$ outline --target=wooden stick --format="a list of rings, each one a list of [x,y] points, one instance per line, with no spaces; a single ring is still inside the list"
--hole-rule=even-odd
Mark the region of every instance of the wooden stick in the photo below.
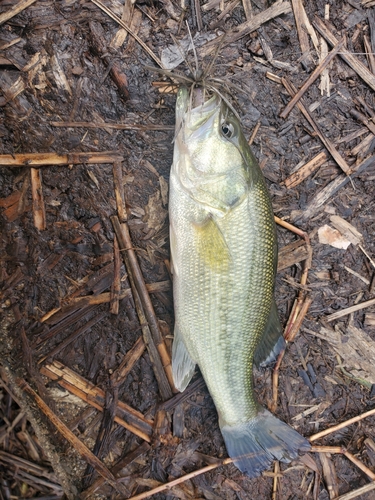
[[[0,14],[0,25],[1,25],[24,10],[25,9],[34,3],[37,0],[22,0],[8,10]]]
[[[356,311],[361,310],[375,304],[375,298],[369,300],[352,306],[342,310],[336,312],[325,317],[324,319],[328,322],[332,321]]]
[[[166,490],[170,490],[174,486],[175,486],[204,473],[212,470],[220,466],[228,464],[233,462],[233,459],[228,458],[221,461],[204,467],[196,471],[194,471],[174,480],[167,483],[159,486],[148,491],[131,497],[127,500],[141,500],[149,497],[155,494]]]
[[[374,90],[375,90],[375,76],[367,69],[365,65],[360,62],[351,52],[344,48],[339,54],[342,59],[356,72],[358,76]],[[315,16],[313,23],[314,26],[318,31],[332,46],[336,45],[338,41],[334,34],[330,31],[324,22],[319,18]]]
[[[348,493],[342,495],[336,498],[338,499],[335,500],[352,500],[357,497],[369,492],[375,490],[375,482],[372,482]]]
[[[367,168],[371,166],[375,163],[375,154],[354,167],[352,167],[349,173],[350,177],[346,175],[341,175],[335,178],[335,179],[319,192],[318,192],[310,202],[305,210],[300,217],[303,221],[304,220],[311,218],[319,209],[322,206],[326,203],[328,199],[332,197],[337,191],[343,187],[349,182],[351,177],[352,178],[356,176]]]
[[[120,222],[124,222],[127,220],[127,216],[124,195],[124,191],[122,169],[122,162],[117,162],[117,161],[113,163],[113,168],[114,188],[116,200],[117,212]]]
[[[119,461],[112,469],[111,467],[111,473],[116,477],[120,478],[119,474],[123,468],[127,467],[131,463],[145,453],[150,450],[150,444],[144,442],[134,450],[121,459]],[[96,491],[104,484],[105,480],[101,477],[100,477],[88,488],[84,491],[80,493],[80,500],[90,500],[93,496]]]
[[[286,179],[282,183],[289,189],[295,188],[299,184],[314,172],[327,161],[327,155],[324,151],[318,154],[304,165],[297,171],[292,174]]]
[[[311,63],[310,49],[308,36],[305,25],[304,20],[304,8],[301,0],[292,0],[291,2],[293,10],[297,31],[298,37],[300,44],[302,55],[302,59],[307,67],[309,66],[309,62]]]
[[[116,161],[122,161],[123,157],[116,152],[112,152],[89,152],[85,153],[79,152],[60,155],[56,153],[32,153],[8,155],[9,154],[0,155],[0,166],[15,167],[30,167],[53,166],[60,166],[80,164],[93,164],[112,163]]]
[[[34,222],[35,227],[39,230],[46,230],[46,220],[45,207],[44,203],[43,194],[41,172],[39,169],[31,168],[30,172],[32,192],[33,206],[32,205]]]
[[[153,52],[129,27],[125,22],[116,15],[107,7],[99,0],[90,0],[95,4],[112,19],[116,22],[128,32],[150,56],[162,69],[163,65],[159,59]]]
[[[280,463],[277,459],[274,464],[274,474],[273,481],[272,496],[272,500],[276,500],[277,496],[278,479],[280,474],[279,475],[280,469]]]
[[[44,361],[48,358],[51,358],[74,341],[84,333],[89,330],[103,319],[107,315],[104,312],[99,314],[86,323],[81,327],[66,338],[46,355],[38,360],[38,365]]]
[[[285,119],[296,104],[311,85],[312,85],[322,72],[329,64],[337,54],[341,50],[344,45],[344,41],[343,39],[338,43],[336,44],[334,48],[323,60],[315,69],[300,89],[294,96],[285,108],[280,114],[281,118]]]
[[[232,43],[258,29],[265,23],[283,14],[291,12],[291,6],[289,1],[279,1],[274,3],[271,7],[256,15],[249,20],[236,27],[235,29],[229,30],[223,35],[214,39],[214,40],[205,44],[200,52],[202,56],[206,56],[216,49],[221,42],[224,35],[225,39],[223,43],[222,48],[227,45]]]
[[[356,457],[346,450],[345,450],[343,454],[353,463],[360,469],[373,481],[375,481],[375,473],[374,473],[358,459]]]
[[[327,453],[319,452],[319,458],[322,465],[323,475],[329,495],[330,499],[332,500],[337,498],[339,494],[339,489],[337,476],[335,468],[333,463],[331,459],[327,455]]]
[[[364,45],[369,66],[372,73],[375,74],[375,59],[374,54],[372,50],[371,44],[366,34],[364,34],[363,37]]]
[[[177,392],[174,386],[170,357],[160,330],[153,306],[142,275],[135,252],[133,248],[128,227],[126,223],[120,224],[117,217],[111,217],[111,219],[116,235],[119,240],[121,251],[124,257],[130,280],[132,284],[133,296],[135,288],[138,293],[142,306],[145,315],[149,326],[157,349],[165,371],[171,390]],[[157,376],[162,377],[160,373]],[[173,395],[170,393],[169,398]]]
[[[133,124],[126,124],[106,123],[108,122],[102,123],[82,122],[78,121],[58,122],[53,121],[48,123],[52,126],[59,127],[91,128],[97,129],[103,128],[103,129],[130,130],[139,130],[143,131],[156,130],[161,130],[165,131],[169,130],[173,130],[176,128],[174,126],[151,124],[147,125]]]
[[[373,409],[358,416],[352,418],[325,430],[321,431],[318,433],[313,435],[308,438],[310,442],[311,442],[326,436],[330,434],[348,426],[359,421],[372,415],[375,415],[375,409]]]
[[[93,454],[55,414],[51,410],[43,400],[29,385],[25,380],[18,378],[16,382],[20,389],[28,393],[32,398],[39,408],[46,416],[57,430],[61,433],[64,438],[67,439],[74,448],[89,464],[93,466],[97,473],[101,475],[104,479],[108,481],[115,490],[118,491],[115,478],[99,459]]]
[[[139,338],[130,350],[126,354],[117,369],[113,372],[111,376],[111,380],[113,387],[119,386],[125,379],[132,369],[134,365],[142,355],[146,347],[143,338],[139,336]]]
[[[56,380],[59,384],[70,392],[100,411],[103,411],[103,407],[105,399],[105,392],[98,387],[58,361],[54,362],[41,368],[41,373],[51,379]],[[117,410],[115,421],[128,430],[146,441],[150,442],[151,438],[153,421],[147,419],[139,412],[121,401],[118,401]]]
[[[297,103],[297,105],[302,113],[313,128],[317,134],[324,145],[328,150],[338,165],[345,173],[350,174],[350,168],[344,159],[337,150],[331,141],[324,135],[315,121],[308,110],[301,101]],[[283,77],[282,80],[283,85],[292,97],[296,94],[296,90],[292,83],[288,79]]]
[[[110,297],[110,313],[118,315],[119,311],[119,300],[121,288],[121,278],[120,274],[121,262],[119,249],[118,242],[117,238],[114,238],[114,243],[113,247],[114,251],[114,276],[113,281],[111,286]]]

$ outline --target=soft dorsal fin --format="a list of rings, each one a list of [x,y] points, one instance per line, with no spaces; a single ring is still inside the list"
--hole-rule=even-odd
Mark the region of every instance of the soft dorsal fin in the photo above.
[[[175,326],[174,331],[174,338],[172,348],[172,371],[175,387],[181,392],[183,392],[189,383],[194,374],[196,363],[194,362],[189,354],[183,341],[182,336],[176,324]]]
[[[279,318],[276,304],[274,299],[273,299],[267,324],[262,337],[254,355],[254,362],[257,367],[265,366],[275,360],[277,356],[285,345],[285,341],[282,334],[282,327]]]

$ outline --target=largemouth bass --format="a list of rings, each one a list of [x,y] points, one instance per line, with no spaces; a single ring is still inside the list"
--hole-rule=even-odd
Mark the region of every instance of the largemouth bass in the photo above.
[[[178,93],[176,107],[176,132],[173,164],[171,169],[169,209],[175,319],[172,364],[173,376],[177,389],[183,391],[193,376],[196,364],[200,369],[219,414],[219,424],[229,455],[240,470],[254,477],[270,466],[274,458],[288,463],[297,456],[299,451],[307,451],[311,446],[301,435],[260,406],[254,397],[252,372],[254,360],[258,365],[273,359],[284,345],[274,297],[274,285],[277,262],[277,241],[271,202],[261,170],[246,141],[239,122],[231,108],[216,93],[202,104],[194,107],[192,95],[183,86]]]

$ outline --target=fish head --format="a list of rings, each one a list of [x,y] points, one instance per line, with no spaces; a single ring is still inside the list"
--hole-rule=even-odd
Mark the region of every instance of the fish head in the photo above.
[[[190,91],[182,86],[178,93],[176,107],[176,130],[174,164],[172,168],[182,187],[198,202],[212,209],[211,212],[222,216],[244,199],[247,193],[258,167],[243,134],[240,123],[235,113],[218,92],[206,99],[204,89],[197,87]]]

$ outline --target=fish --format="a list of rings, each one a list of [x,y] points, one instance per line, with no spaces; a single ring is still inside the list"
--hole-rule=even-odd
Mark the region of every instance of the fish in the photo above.
[[[213,91],[208,97],[204,88],[182,86],[178,89],[176,104],[176,128],[169,196],[170,241],[175,321],[172,351],[172,370],[175,387],[183,392],[192,378],[198,365],[218,412],[219,426],[229,455],[238,469],[251,477],[257,477],[276,460],[288,463],[311,448],[309,442],[296,431],[259,404],[254,394],[253,365],[262,366],[274,360],[285,344],[274,296],[275,277],[277,266],[277,239],[271,201],[261,169],[246,140],[237,114],[221,93]]]

